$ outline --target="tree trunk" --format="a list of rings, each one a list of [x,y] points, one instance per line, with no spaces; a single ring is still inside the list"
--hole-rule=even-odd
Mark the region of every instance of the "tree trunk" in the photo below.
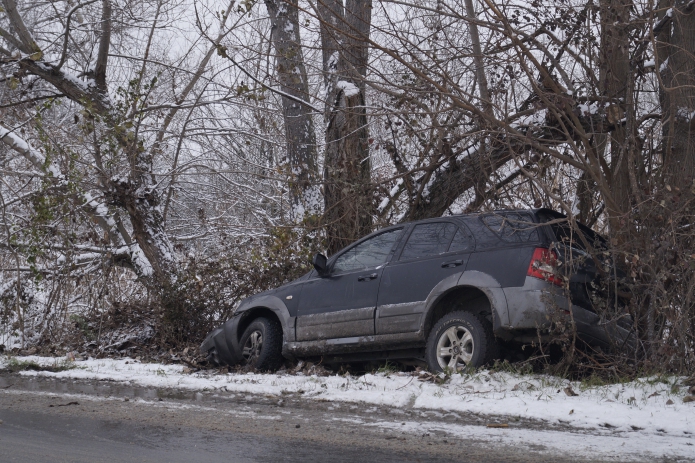
[[[83,106],[88,113],[108,126],[123,155],[127,158],[130,170],[127,177],[109,179],[106,184],[101,186],[104,196],[109,198],[114,205],[124,208],[128,213],[133,229],[133,238],[135,242],[128,246],[129,259],[137,273],[153,288],[167,287],[174,281],[176,272],[173,248],[166,234],[160,208],[160,196],[154,174],[152,156],[148,154],[134,132],[123,127],[113,110],[108,94],[106,83],[106,74],[110,45],[111,9],[109,0],[102,0],[102,36],[95,65],[94,81],[83,82],[64,72],[52,63],[44,62],[40,51],[17,62],[20,69],[46,81],[72,100]],[[19,15],[10,16],[13,30],[24,31],[19,38],[30,46],[35,43]],[[4,0],[6,9],[15,11],[16,7],[12,0]],[[125,233],[121,232],[125,242],[130,242]],[[99,216],[105,214],[97,207]],[[120,248],[114,252],[123,252]]]
[[[368,62],[368,41],[370,30],[372,6],[371,0],[347,0],[344,11],[340,1],[328,1],[319,7],[322,41],[324,48],[324,77],[327,84],[327,118],[326,147],[324,167],[324,220],[326,225],[329,253],[333,253],[371,231],[374,209],[371,180],[371,166],[368,142],[369,135],[365,103],[365,78]]]
[[[657,39],[657,53],[660,63],[662,85],[660,91],[662,109],[664,181],[671,187],[676,187],[680,190],[695,189],[695,125],[695,8],[688,8],[684,5],[663,12],[672,15],[672,27],[665,27]],[[665,9],[669,4],[661,5]]]
[[[282,95],[283,116],[287,145],[287,152],[291,178],[290,185],[291,215],[294,220],[301,220],[305,213],[316,214],[320,211],[320,194],[317,187],[316,148],[315,131],[310,107],[297,101],[309,101],[310,96],[299,31],[299,18],[296,0],[266,0],[265,2],[272,24],[271,38],[276,54],[276,70],[282,93],[294,96],[294,99]]]
[[[629,36],[631,0],[602,0],[600,4],[601,24],[601,36],[599,90],[607,102],[605,124],[608,124],[610,144],[611,190],[614,207],[607,208],[611,229],[614,237],[621,243],[627,239],[630,205],[630,186],[628,169],[635,168],[628,163],[626,135],[624,120],[626,112],[634,108],[626,108],[628,81],[630,77],[629,46]]]

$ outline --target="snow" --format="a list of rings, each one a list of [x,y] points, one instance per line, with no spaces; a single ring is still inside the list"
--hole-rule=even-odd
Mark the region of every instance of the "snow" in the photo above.
[[[677,110],[677,116],[680,118],[684,119],[688,122],[692,121],[695,117],[695,111],[691,111],[691,109],[689,108],[683,107],[679,107]]]
[[[337,88],[343,91],[344,95],[347,97],[351,97],[355,96],[359,94],[359,88],[351,82],[345,81],[338,81],[336,85]]]
[[[582,103],[577,106],[580,112],[581,116],[586,116],[590,115],[597,114],[599,110],[599,105],[596,103],[589,103],[591,104]]]
[[[571,454],[620,461],[635,461],[655,459],[663,455],[695,456],[691,447],[693,438],[683,437],[675,438],[665,435],[650,435],[648,440],[643,432],[633,432],[627,435],[606,432],[601,434],[588,436],[584,433],[580,433],[538,430],[510,427],[501,429],[482,426],[430,423],[426,424],[406,421],[405,424],[389,422],[369,423],[366,424],[393,431],[402,431],[417,435],[435,432],[445,433],[465,439],[477,440],[491,444],[509,446],[531,450],[536,450],[540,447]]]
[[[546,109],[542,109],[531,114],[523,116],[519,120],[512,124],[512,127],[535,126],[543,126],[546,119],[547,111]]]
[[[644,62],[644,67],[647,68],[651,68],[655,66],[655,60],[651,59]]]
[[[131,245],[130,252],[132,261],[137,269],[138,269],[141,276],[151,276],[154,271],[149,261],[140,247],[136,242]]]
[[[660,73],[661,72],[664,72],[667,68],[668,67],[669,57],[667,57],[662,63],[659,68]]]
[[[649,377],[622,384],[586,387],[580,383],[545,375],[522,375],[500,372],[480,371],[474,374],[454,375],[442,385],[423,380],[416,373],[368,374],[361,376],[329,376],[276,374],[199,372],[188,374],[183,366],[140,362],[130,359],[90,359],[74,362],[75,369],[54,373],[43,371],[24,371],[23,375],[73,379],[118,381],[146,387],[277,395],[300,393],[308,400],[357,403],[423,410],[446,414],[455,413],[505,416],[507,420],[531,419],[571,427],[575,432],[601,436],[603,444],[596,443],[596,452],[617,450],[634,452],[635,458],[643,458],[645,452],[658,456],[675,454],[695,457],[695,402],[683,403],[687,387],[679,387],[680,377]],[[501,442],[510,445],[542,437],[544,445],[557,445],[565,449],[584,449],[588,444],[584,435],[568,433],[560,440],[547,438],[558,431],[533,431],[521,429],[492,429],[461,426],[458,432],[470,437],[472,432],[493,436]],[[17,361],[33,361],[52,366],[63,359],[30,356],[18,357]],[[423,433],[422,424],[412,423],[406,425],[413,432]],[[564,391],[569,389],[578,395],[569,395]],[[0,365],[10,357],[0,357]]]
[[[95,216],[103,218],[107,224],[110,230],[116,231],[116,224],[114,219],[110,215],[107,206],[95,200],[93,196],[90,193],[86,192],[82,195],[85,202],[93,211]]]
[[[24,156],[36,167],[43,170],[46,159],[42,154],[34,149],[22,138],[12,131],[0,125],[0,138],[4,143]],[[61,178],[62,176],[59,169],[52,163],[45,170],[57,179]]]
[[[384,197],[377,208],[377,212],[382,212],[388,205],[395,196],[399,191],[403,182],[403,178],[398,178],[395,185],[391,189],[388,196]]]
[[[337,67],[339,60],[339,54],[336,50],[336,52],[332,53],[327,63],[327,67],[329,70],[333,70]]]

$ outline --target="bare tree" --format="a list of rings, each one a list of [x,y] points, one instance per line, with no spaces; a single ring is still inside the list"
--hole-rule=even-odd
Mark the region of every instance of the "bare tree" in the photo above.
[[[321,23],[321,35],[324,79],[327,87],[326,110],[327,125],[324,164],[324,196],[325,210],[324,214],[329,252],[333,253],[360,237],[370,232],[374,210],[371,185],[371,164],[369,148],[369,133],[366,109],[365,79],[368,67],[369,42],[372,8],[372,1],[347,1],[344,8],[342,1],[318,0],[317,12]]]
[[[272,22],[271,37],[276,53],[276,63],[275,67],[280,85],[288,160],[290,172],[290,191],[292,206],[292,214],[295,220],[301,220],[305,213],[316,214],[320,212],[320,193],[317,187],[317,164],[316,136],[312,116],[308,78],[303,56],[303,49],[300,36],[299,13],[295,0],[266,0],[265,4]]]

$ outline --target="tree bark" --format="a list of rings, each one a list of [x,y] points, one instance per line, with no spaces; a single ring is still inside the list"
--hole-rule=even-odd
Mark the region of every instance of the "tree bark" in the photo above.
[[[324,171],[324,222],[326,226],[329,253],[333,253],[371,231],[374,209],[371,180],[371,167],[368,138],[369,134],[365,102],[365,79],[368,63],[368,40],[370,32],[372,5],[371,0],[347,0],[344,11],[341,2],[319,0],[322,42],[324,46],[324,78],[327,84],[327,123]]]
[[[299,18],[296,0],[266,0],[265,2],[272,24],[271,38],[276,55],[276,70],[282,93],[294,96],[294,100],[282,95],[283,116],[287,145],[287,152],[291,178],[290,185],[291,215],[294,220],[301,220],[305,214],[317,214],[320,209],[320,194],[316,183],[317,177],[316,156],[316,137],[310,106],[299,103],[297,100],[309,102],[310,96],[306,68],[304,62],[299,29]]]
[[[157,184],[154,174],[152,156],[144,148],[142,141],[130,130],[121,125],[117,116],[112,109],[106,86],[106,66],[109,47],[110,33],[110,25],[104,24],[99,50],[94,82],[82,82],[67,74],[51,63],[42,61],[40,51],[19,61],[19,65],[22,70],[46,81],[72,100],[81,105],[96,118],[102,121],[110,130],[127,160],[130,168],[127,178],[109,179],[107,183],[101,186],[104,194],[115,205],[124,208],[128,213],[133,230],[132,237],[138,245],[130,248],[132,264],[138,275],[156,289],[174,282],[176,270],[173,248],[166,234],[160,208],[160,194],[156,188]],[[14,29],[22,31],[21,17],[17,16],[18,25],[11,16],[11,22]],[[110,19],[110,4],[105,0],[103,18]],[[34,40],[30,37],[21,41]],[[6,5],[13,2],[5,0]]]
[[[630,77],[629,36],[631,0],[602,0],[600,4],[601,24],[601,34],[599,90],[608,102],[605,123],[613,127],[609,137],[610,143],[611,191],[614,207],[607,208],[611,230],[620,244],[627,239],[630,206],[630,192],[629,169],[635,169],[628,162],[629,157],[624,119],[626,112],[634,109],[626,107],[627,95],[627,81]]]
[[[662,2],[662,14],[672,14],[672,27],[665,27],[657,39],[657,53],[660,62],[661,78],[660,98],[662,107],[664,180],[667,185],[683,190],[695,189],[695,8],[688,8],[684,5],[676,6],[671,3]],[[673,9],[665,9],[670,3]]]

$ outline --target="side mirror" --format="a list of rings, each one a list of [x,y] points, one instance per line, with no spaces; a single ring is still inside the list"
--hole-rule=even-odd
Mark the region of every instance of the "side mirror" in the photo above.
[[[317,253],[313,259],[313,266],[319,275],[320,276],[325,276],[328,274],[327,261],[327,257],[321,253]]]

